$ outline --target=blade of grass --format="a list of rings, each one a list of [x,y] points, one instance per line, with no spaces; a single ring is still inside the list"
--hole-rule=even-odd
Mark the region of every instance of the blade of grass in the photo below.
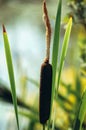
[[[28,77],[30,78],[26,77],[27,81],[31,82],[33,84],[37,87],[39,88],[39,84],[35,79]]]
[[[69,20],[65,34],[62,48],[60,60],[60,65],[58,75],[58,76],[57,84],[56,89],[58,93],[58,89],[61,75],[63,64],[64,66],[64,62],[67,51],[69,39],[72,25],[72,18],[69,19],[71,20]],[[54,121],[56,120],[53,120],[52,130],[54,130],[54,126],[55,122]],[[55,91],[55,96],[56,98],[57,94]],[[54,112],[56,109],[57,108],[54,108]],[[54,85],[55,85],[55,84],[54,83]],[[55,118],[55,117],[54,116],[54,118]]]
[[[25,117],[30,119],[31,120],[36,121],[34,122],[39,122],[39,120],[38,115],[32,114],[27,111],[20,108],[18,111],[18,113]]]
[[[61,12],[62,0],[59,0],[59,2],[57,12],[55,26],[54,38],[53,45],[52,59],[52,64],[53,72],[53,76],[52,87],[52,91],[51,104],[51,112],[52,110],[53,101],[54,97],[55,87],[56,73],[57,68],[58,56],[59,46],[59,42],[60,30],[61,16]]]
[[[86,112],[86,89],[82,97],[80,105],[79,110],[77,113],[76,121],[75,122],[74,129],[72,130],[81,130],[82,124],[83,123]]]
[[[60,81],[60,83],[63,87],[67,89],[68,93],[71,94],[75,95],[78,99],[79,101],[81,99],[79,93],[76,91],[71,89],[71,84],[66,84],[62,81]]]
[[[58,75],[57,86],[56,90],[57,89],[58,92],[58,89],[60,81],[61,74],[64,63],[67,51],[68,45],[69,40],[72,26],[72,18],[70,18],[68,23],[67,27],[64,38],[62,48],[60,60],[59,70]]]
[[[82,123],[83,123],[86,112],[86,91],[85,91],[82,98],[82,102],[80,108],[79,114],[80,124],[80,128],[81,130]]]
[[[57,66],[58,58],[59,44],[60,30],[61,16],[61,10],[62,4],[62,0],[59,0],[58,5],[56,17],[55,26],[54,37],[53,44],[52,59],[52,64],[53,74],[52,85],[51,100],[50,112],[50,116],[48,124],[48,128],[47,126],[48,130],[49,130],[51,119],[51,115],[53,103],[54,98],[55,86],[56,74]]]
[[[13,70],[13,66],[11,54],[9,43],[8,38],[5,27],[4,26],[3,24],[3,32],[4,44],[6,59],[7,65],[9,77],[11,87],[12,95],[13,102],[15,111],[16,118],[18,129],[19,130],[19,123],[18,116],[17,103],[16,92],[15,87],[16,89],[15,85],[14,74]]]

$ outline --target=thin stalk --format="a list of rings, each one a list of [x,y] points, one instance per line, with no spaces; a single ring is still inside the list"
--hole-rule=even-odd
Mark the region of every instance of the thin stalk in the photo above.
[[[39,88],[39,84],[35,79],[28,77],[26,77],[26,80],[31,83],[33,84],[38,88]]]
[[[47,127],[47,130],[50,130],[50,117],[49,119]]]
[[[64,64],[65,59],[67,52],[69,40],[72,26],[72,18],[70,18],[68,23],[67,28],[65,32],[63,43],[61,52],[60,61],[59,70],[58,74],[57,87],[56,88],[58,93],[58,91],[59,86],[61,75],[61,74]]]
[[[25,117],[30,119],[31,120],[36,121],[34,122],[39,122],[38,116],[34,114],[32,114],[25,110],[25,111],[21,109],[19,109],[18,112],[19,114]]]
[[[56,111],[56,106],[54,109],[54,114],[52,126],[52,130],[54,130],[54,129],[55,125],[54,127],[55,123],[55,119]]]
[[[43,126],[43,130],[45,130],[45,123]]]

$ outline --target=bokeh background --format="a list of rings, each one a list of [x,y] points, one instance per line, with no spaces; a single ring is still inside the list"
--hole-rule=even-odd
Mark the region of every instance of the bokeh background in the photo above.
[[[17,93],[19,99],[20,107],[20,115],[19,113],[20,120],[20,124],[21,130],[37,130],[41,129],[41,127],[38,120],[39,92],[40,67],[44,59],[45,55],[45,50],[46,46],[45,41],[45,28],[42,17],[43,12],[42,11],[42,0],[0,0],[0,130],[13,130],[17,129],[15,117],[12,104],[8,103],[10,100],[10,95],[6,96],[7,92],[10,93],[10,87],[5,57],[4,51],[3,38],[2,28],[2,24],[5,24],[9,39],[12,53],[13,63],[16,83],[16,87]],[[82,42],[85,38],[85,43],[82,49],[82,53],[84,48],[84,56],[85,62],[86,60],[86,32],[83,28],[84,24],[75,24],[74,22],[72,29],[69,45],[66,58],[65,63],[62,74],[59,92],[59,98],[58,103],[55,99],[54,105],[57,107],[57,111],[55,122],[55,126],[57,130],[71,130],[72,128],[75,117],[75,114],[77,110],[81,96],[86,87],[86,76],[82,76],[86,73],[86,63],[83,65],[85,69],[81,73],[81,65],[82,61],[80,57],[80,47],[78,43]],[[47,6],[52,29],[51,52],[51,58],[52,56],[52,50],[54,30],[56,13],[57,10],[58,0],[47,0]],[[62,9],[61,32],[60,41],[59,58],[60,56],[61,48],[65,30],[66,26],[66,16],[71,12],[71,8],[68,5],[68,0],[64,0],[62,5]],[[86,12],[86,7],[85,10]],[[86,21],[86,16],[85,18]],[[52,117],[53,119],[53,114]]]

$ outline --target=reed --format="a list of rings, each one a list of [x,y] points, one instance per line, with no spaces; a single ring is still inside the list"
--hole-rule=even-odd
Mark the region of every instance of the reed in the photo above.
[[[3,26],[3,32],[4,44],[6,59],[7,65],[9,77],[11,88],[12,94],[12,98],[14,106],[16,118],[18,129],[19,130],[19,123],[18,116],[17,103],[16,93],[16,89],[14,75],[13,66],[11,52],[8,39],[7,33],[4,25]]]

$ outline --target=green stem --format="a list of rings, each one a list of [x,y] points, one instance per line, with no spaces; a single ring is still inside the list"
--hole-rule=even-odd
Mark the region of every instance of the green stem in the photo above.
[[[45,123],[43,126],[43,130],[45,130]]]
[[[56,110],[56,106],[54,109],[54,114],[52,126],[52,130],[54,130],[55,124],[55,120]],[[55,91],[55,100],[57,96],[58,98],[58,93],[57,95]]]
[[[51,129],[50,128],[50,119],[49,119],[47,127],[47,130]]]

